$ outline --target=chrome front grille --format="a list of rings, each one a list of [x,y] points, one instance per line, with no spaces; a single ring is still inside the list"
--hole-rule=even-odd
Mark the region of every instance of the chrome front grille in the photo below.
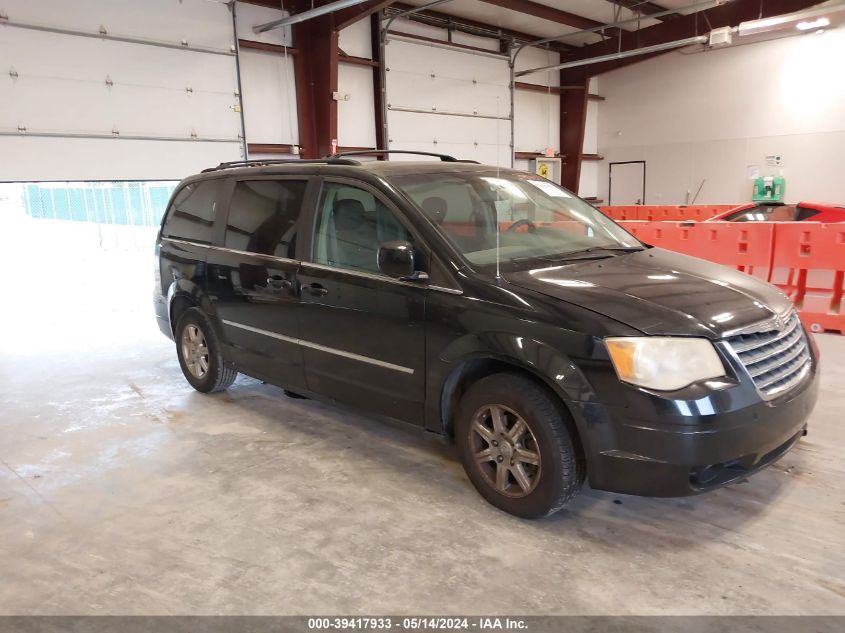
[[[745,367],[757,388],[767,398],[772,398],[789,390],[801,382],[810,370],[811,358],[808,343],[797,313],[792,311],[786,320],[783,329],[774,329],[736,335],[725,340]]]

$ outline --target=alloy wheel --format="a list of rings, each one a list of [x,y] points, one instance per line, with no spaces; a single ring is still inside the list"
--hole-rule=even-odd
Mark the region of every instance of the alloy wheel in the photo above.
[[[501,405],[486,405],[475,412],[469,431],[469,445],[476,464],[487,483],[499,493],[512,498],[525,497],[535,489],[541,476],[541,459],[538,443],[530,427],[520,415],[508,408]]]
[[[190,323],[184,328],[181,339],[181,346],[183,359],[189,371],[195,378],[200,379],[204,378],[208,371],[209,367],[209,352],[205,337],[201,329],[193,323]]]

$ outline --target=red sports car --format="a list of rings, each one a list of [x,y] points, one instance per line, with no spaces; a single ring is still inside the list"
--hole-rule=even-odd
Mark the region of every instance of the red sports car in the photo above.
[[[806,221],[831,223],[845,222],[845,206],[807,202],[800,202],[796,204],[774,203],[762,203],[756,202],[738,206],[708,219],[707,221],[754,222],[773,221],[777,222],[790,221]]]

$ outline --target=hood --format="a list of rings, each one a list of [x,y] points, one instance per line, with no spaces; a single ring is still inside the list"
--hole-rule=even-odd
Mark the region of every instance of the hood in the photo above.
[[[656,248],[595,260],[560,264],[504,274],[505,280],[511,284],[587,308],[650,335],[704,336],[710,338],[721,338],[736,330],[765,320],[790,310],[791,304],[787,297],[769,284],[730,268],[688,256]]]

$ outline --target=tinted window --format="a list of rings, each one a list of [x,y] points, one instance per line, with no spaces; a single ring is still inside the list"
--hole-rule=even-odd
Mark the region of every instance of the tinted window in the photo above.
[[[795,221],[803,221],[808,220],[816,216],[820,213],[818,210],[800,206],[796,206],[796,214]]]
[[[225,246],[232,249],[289,258],[294,257],[297,222],[307,183],[303,181],[281,180],[238,181],[233,191],[225,237]]]
[[[793,221],[796,216],[796,208],[791,205],[780,205],[776,206],[766,205],[760,205],[736,213],[726,217],[726,221],[739,222],[789,221]]]
[[[396,240],[411,240],[410,235],[389,209],[377,198],[368,191],[352,186],[327,182],[323,187],[318,210],[314,249],[314,262],[372,272],[378,272],[377,255],[379,246],[386,242]]]
[[[179,190],[174,199],[165,225],[163,234],[168,237],[183,238],[208,243],[212,242],[212,230],[217,202],[217,193],[219,180],[209,180],[187,185]]]

